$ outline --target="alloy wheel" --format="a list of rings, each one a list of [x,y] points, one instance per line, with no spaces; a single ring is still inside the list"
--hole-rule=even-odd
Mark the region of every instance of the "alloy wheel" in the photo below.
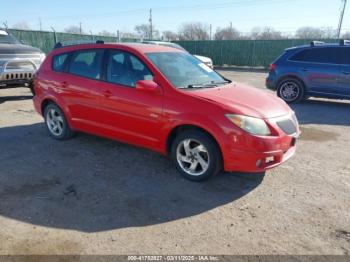
[[[209,166],[209,162],[210,160],[208,151],[206,147],[198,141],[194,139],[186,139],[178,144],[176,152],[176,158],[178,163],[183,171],[192,176],[199,176],[203,174],[208,170]]]
[[[47,112],[46,119],[46,123],[50,132],[55,136],[61,136],[64,130],[64,121],[63,117],[59,111],[54,109],[55,108],[50,108]]]
[[[280,95],[282,99],[288,102],[291,102],[297,99],[300,93],[300,88],[298,84],[294,82],[289,81],[284,83],[283,83],[280,89]]]

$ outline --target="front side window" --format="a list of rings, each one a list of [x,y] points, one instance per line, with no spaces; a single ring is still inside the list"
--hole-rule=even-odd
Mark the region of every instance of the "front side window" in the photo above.
[[[67,60],[68,56],[68,54],[64,53],[66,54],[63,54],[57,55],[53,57],[53,64],[52,66],[54,71],[59,72],[63,72],[64,70],[65,64]]]
[[[135,56],[127,52],[119,50],[110,50],[108,58],[107,70],[106,79],[108,82],[122,85],[130,87],[135,87],[137,81],[142,80],[152,80],[153,76],[151,72],[143,62]]]
[[[339,49],[334,47],[328,47],[326,48],[315,48],[304,50],[292,56],[290,60],[295,61],[309,62],[313,63],[334,64],[339,64],[338,54]]]
[[[180,88],[190,88],[212,86],[227,83],[227,81],[214,71],[210,68],[197,59],[191,55],[187,53],[183,52],[160,52],[158,53],[148,53],[147,56],[154,64],[166,77],[175,87]]]
[[[80,76],[92,79],[100,79],[101,69],[102,60],[104,51],[101,49],[98,49],[94,50],[88,50],[76,51],[73,55],[70,64],[69,69],[69,73]]]
[[[342,56],[341,54],[342,60],[342,64],[345,65],[350,66],[350,47],[343,47],[342,50]]]

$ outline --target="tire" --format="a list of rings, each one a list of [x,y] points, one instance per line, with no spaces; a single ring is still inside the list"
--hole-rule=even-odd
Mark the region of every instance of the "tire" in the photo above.
[[[57,140],[66,140],[72,137],[74,133],[69,126],[69,125],[63,112],[56,104],[52,103],[50,103],[45,107],[44,112],[44,116],[45,122],[49,135],[53,138]]]
[[[171,155],[177,169],[181,174],[185,178],[192,181],[203,181],[219,173],[222,168],[222,159],[220,149],[213,139],[206,134],[202,132],[194,130],[188,130],[190,131],[185,131],[176,136],[172,144],[171,151]]]
[[[304,85],[300,80],[293,78],[287,78],[283,80],[278,84],[277,93],[277,95],[287,103],[296,103],[301,101],[305,99],[305,89]]]

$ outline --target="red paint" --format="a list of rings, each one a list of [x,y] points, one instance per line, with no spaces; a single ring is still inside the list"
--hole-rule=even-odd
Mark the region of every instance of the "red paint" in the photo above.
[[[293,112],[282,100],[264,91],[235,83],[220,87],[196,90],[181,90],[175,88],[145,55],[149,52],[183,52],[172,48],[153,45],[113,44],[93,44],[67,47],[54,50],[46,59],[42,65],[35,79],[35,91],[34,104],[37,111],[42,114],[41,108],[44,101],[49,100],[53,101],[63,110],[72,129],[81,131],[121,141],[167,154],[167,140],[172,130],[180,125],[192,125],[203,129],[215,139],[221,149],[225,171],[235,171],[258,172],[274,167],[290,158],[295,152],[294,138],[284,133],[274,122],[274,117],[291,117]],[[64,73],[53,72],[51,68],[53,55],[76,50],[96,48],[125,50],[135,55],[147,65],[154,75],[154,82],[146,81],[139,81],[136,88],[128,88],[118,85],[97,80],[92,80]],[[226,118],[224,114],[239,114],[261,118],[265,120],[271,131],[272,135],[268,136],[254,136],[237,127]],[[256,161],[274,155],[274,161],[257,167]]]

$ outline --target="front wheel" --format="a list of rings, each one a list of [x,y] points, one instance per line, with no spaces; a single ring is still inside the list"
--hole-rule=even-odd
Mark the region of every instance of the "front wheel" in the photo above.
[[[222,164],[221,155],[219,148],[213,139],[206,134],[202,132],[194,130],[190,130],[179,134],[175,139],[172,146],[172,157],[179,172],[187,179],[194,181],[203,181],[220,172]]]
[[[302,101],[305,97],[305,95],[304,86],[302,82],[297,79],[291,78],[287,78],[279,83],[277,90],[277,92],[278,96],[286,102],[289,103],[294,103]]]

